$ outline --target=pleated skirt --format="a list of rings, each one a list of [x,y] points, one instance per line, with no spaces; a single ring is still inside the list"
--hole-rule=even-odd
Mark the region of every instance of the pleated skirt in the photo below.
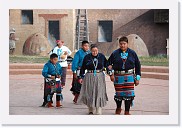
[[[86,73],[85,78],[84,76],[83,82],[80,93],[78,100],[78,103],[83,103],[89,107],[102,107],[106,106],[108,99],[107,92],[106,94],[106,89],[105,74],[102,72],[98,73],[97,73],[95,77],[93,73]]]

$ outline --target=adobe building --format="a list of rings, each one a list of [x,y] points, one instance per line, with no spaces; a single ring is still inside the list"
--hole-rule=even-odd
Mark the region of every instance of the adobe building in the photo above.
[[[169,10],[138,9],[87,9],[88,12],[89,42],[98,44],[100,51],[101,52],[108,56],[118,47],[118,41],[117,39],[121,36],[128,36],[129,40],[129,46],[135,50],[142,56],[167,54],[167,41],[169,37]],[[68,46],[73,52],[76,51],[75,43],[75,36],[76,20],[77,10],[73,9],[53,9],[49,10],[43,9],[25,10],[11,9],[9,15],[9,24],[10,24],[9,28],[15,28],[16,32],[16,37],[20,39],[16,42],[16,48],[15,55],[21,55],[27,53],[31,55],[35,55],[34,51],[38,52],[43,51],[48,51],[56,45],[55,40],[59,39],[64,41],[66,46]],[[48,45],[50,47],[44,47]]]
[[[20,55],[22,55],[24,50],[27,51],[24,45],[27,41],[26,47],[27,46],[31,47],[27,49],[31,49],[32,46],[34,48],[31,50],[37,50],[38,45],[37,42],[41,42],[43,41],[45,45],[50,45],[50,47],[54,47],[56,45],[55,40],[64,40],[66,46],[67,46],[72,50],[73,50],[75,30],[75,10],[70,9],[70,10],[63,9],[57,10],[46,10],[42,9],[26,10],[20,9],[22,10],[16,9],[10,9],[9,20],[9,24],[10,24],[9,28],[15,28],[16,32],[16,37],[20,39],[17,41],[15,54]],[[32,43],[32,42],[37,44],[28,45]],[[38,39],[34,38],[37,36],[42,38],[36,38]],[[46,39],[48,40],[46,42],[45,38]],[[30,38],[32,37],[33,39]]]

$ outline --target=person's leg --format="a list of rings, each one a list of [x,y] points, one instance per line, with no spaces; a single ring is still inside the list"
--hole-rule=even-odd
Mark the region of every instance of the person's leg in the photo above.
[[[12,55],[14,55],[15,49],[14,47],[12,50]]]
[[[66,82],[66,79],[67,67],[62,67],[62,72],[61,79],[61,83],[62,87],[64,87]]]
[[[48,105],[46,105],[50,108],[55,106],[52,105],[51,99],[53,96],[53,94],[49,94],[48,93],[47,98]]]
[[[47,99],[46,88],[46,84],[44,79],[44,91],[43,100],[44,100],[42,105],[40,106],[45,107],[47,103]]]
[[[92,115],[93,113],[94,108],[92,107],[88,107],[89,115]]]
[[[129,112],[132,101],[133,100],[125,100],[125,113],[123,114],[127,115],[131,115],[130,114]]]
[[[48,101],[47,100],[47,96],[50,92],[51,91],[50,88],[46,87],[46,81],[44,79],[44,91],[43,100],[44,100],[42,105],[41,106],[41,107],[45,107],[47,105]],[[52,98],[53,95],[50,95],[51,103],[53,103]],[[47,84],[47,86],[48,86],[48,85]]]
[[[73,101],[76,105],[79,95],[80,94],[75,93]]]
[[[96,113],[97,115],[101,115],[102,113],[102,108],[101,107],[97,107],[96,109]]]
[[[56,96],[56,107],[62,107],[62,106],[60,102],[62,99],[62,94],[61,93],[57,93]]]
[[[76,83],[75,86],[75,93],[74,97],[75,95],[73,102],[76,103],[77,103],[78,98],[80,93],[81,88],[81,84],[80,83]]]
[[[121,110],[122,100],[115,99],[115,100],[117,107],[115,111],[115,114],[118,114],[116,115],[120,114],[122,109]]]
[[[62,93],[60,92],[62,92],[61,83],[60,82],[56,82],[56,107],[62,107],[61,102],[63,99]]]

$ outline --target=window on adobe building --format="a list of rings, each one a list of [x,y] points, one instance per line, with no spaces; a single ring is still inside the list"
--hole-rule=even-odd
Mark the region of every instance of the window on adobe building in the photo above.
[[[154,12],[154,22],[157,23],[169,23],[169,9],[155,9]]]
[[[112,38],[113,26],[113,21],[109,20],[106,20],[102,21],[98,21],[98,42],[112,42]]]
[[[21,10],[21,14],[22,24],[33,24],[33,10]]]

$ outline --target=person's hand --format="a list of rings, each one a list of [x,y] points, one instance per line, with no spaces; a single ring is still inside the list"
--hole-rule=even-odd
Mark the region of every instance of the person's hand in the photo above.
[[[57,78],[61,78],[61,76],[59,75],[57,75]]]
[[[52,78],[54,81],[55,77],[56,76],[51,76],[51,80]]]
[[[135,82],[135,86],[139,85],[139,80],[136,80]]]
[[[114,75],[111,75],[110,78],[111,81],[114,82]]]
[[[78,79],[78,83],[82,84],[83,80],[84,79]]]
[[[64,55],[67,55],[69,53],[66,51],[65,50]]]
[[[112,65],[109,65],[108,68],[110,71],[112,69]]]

